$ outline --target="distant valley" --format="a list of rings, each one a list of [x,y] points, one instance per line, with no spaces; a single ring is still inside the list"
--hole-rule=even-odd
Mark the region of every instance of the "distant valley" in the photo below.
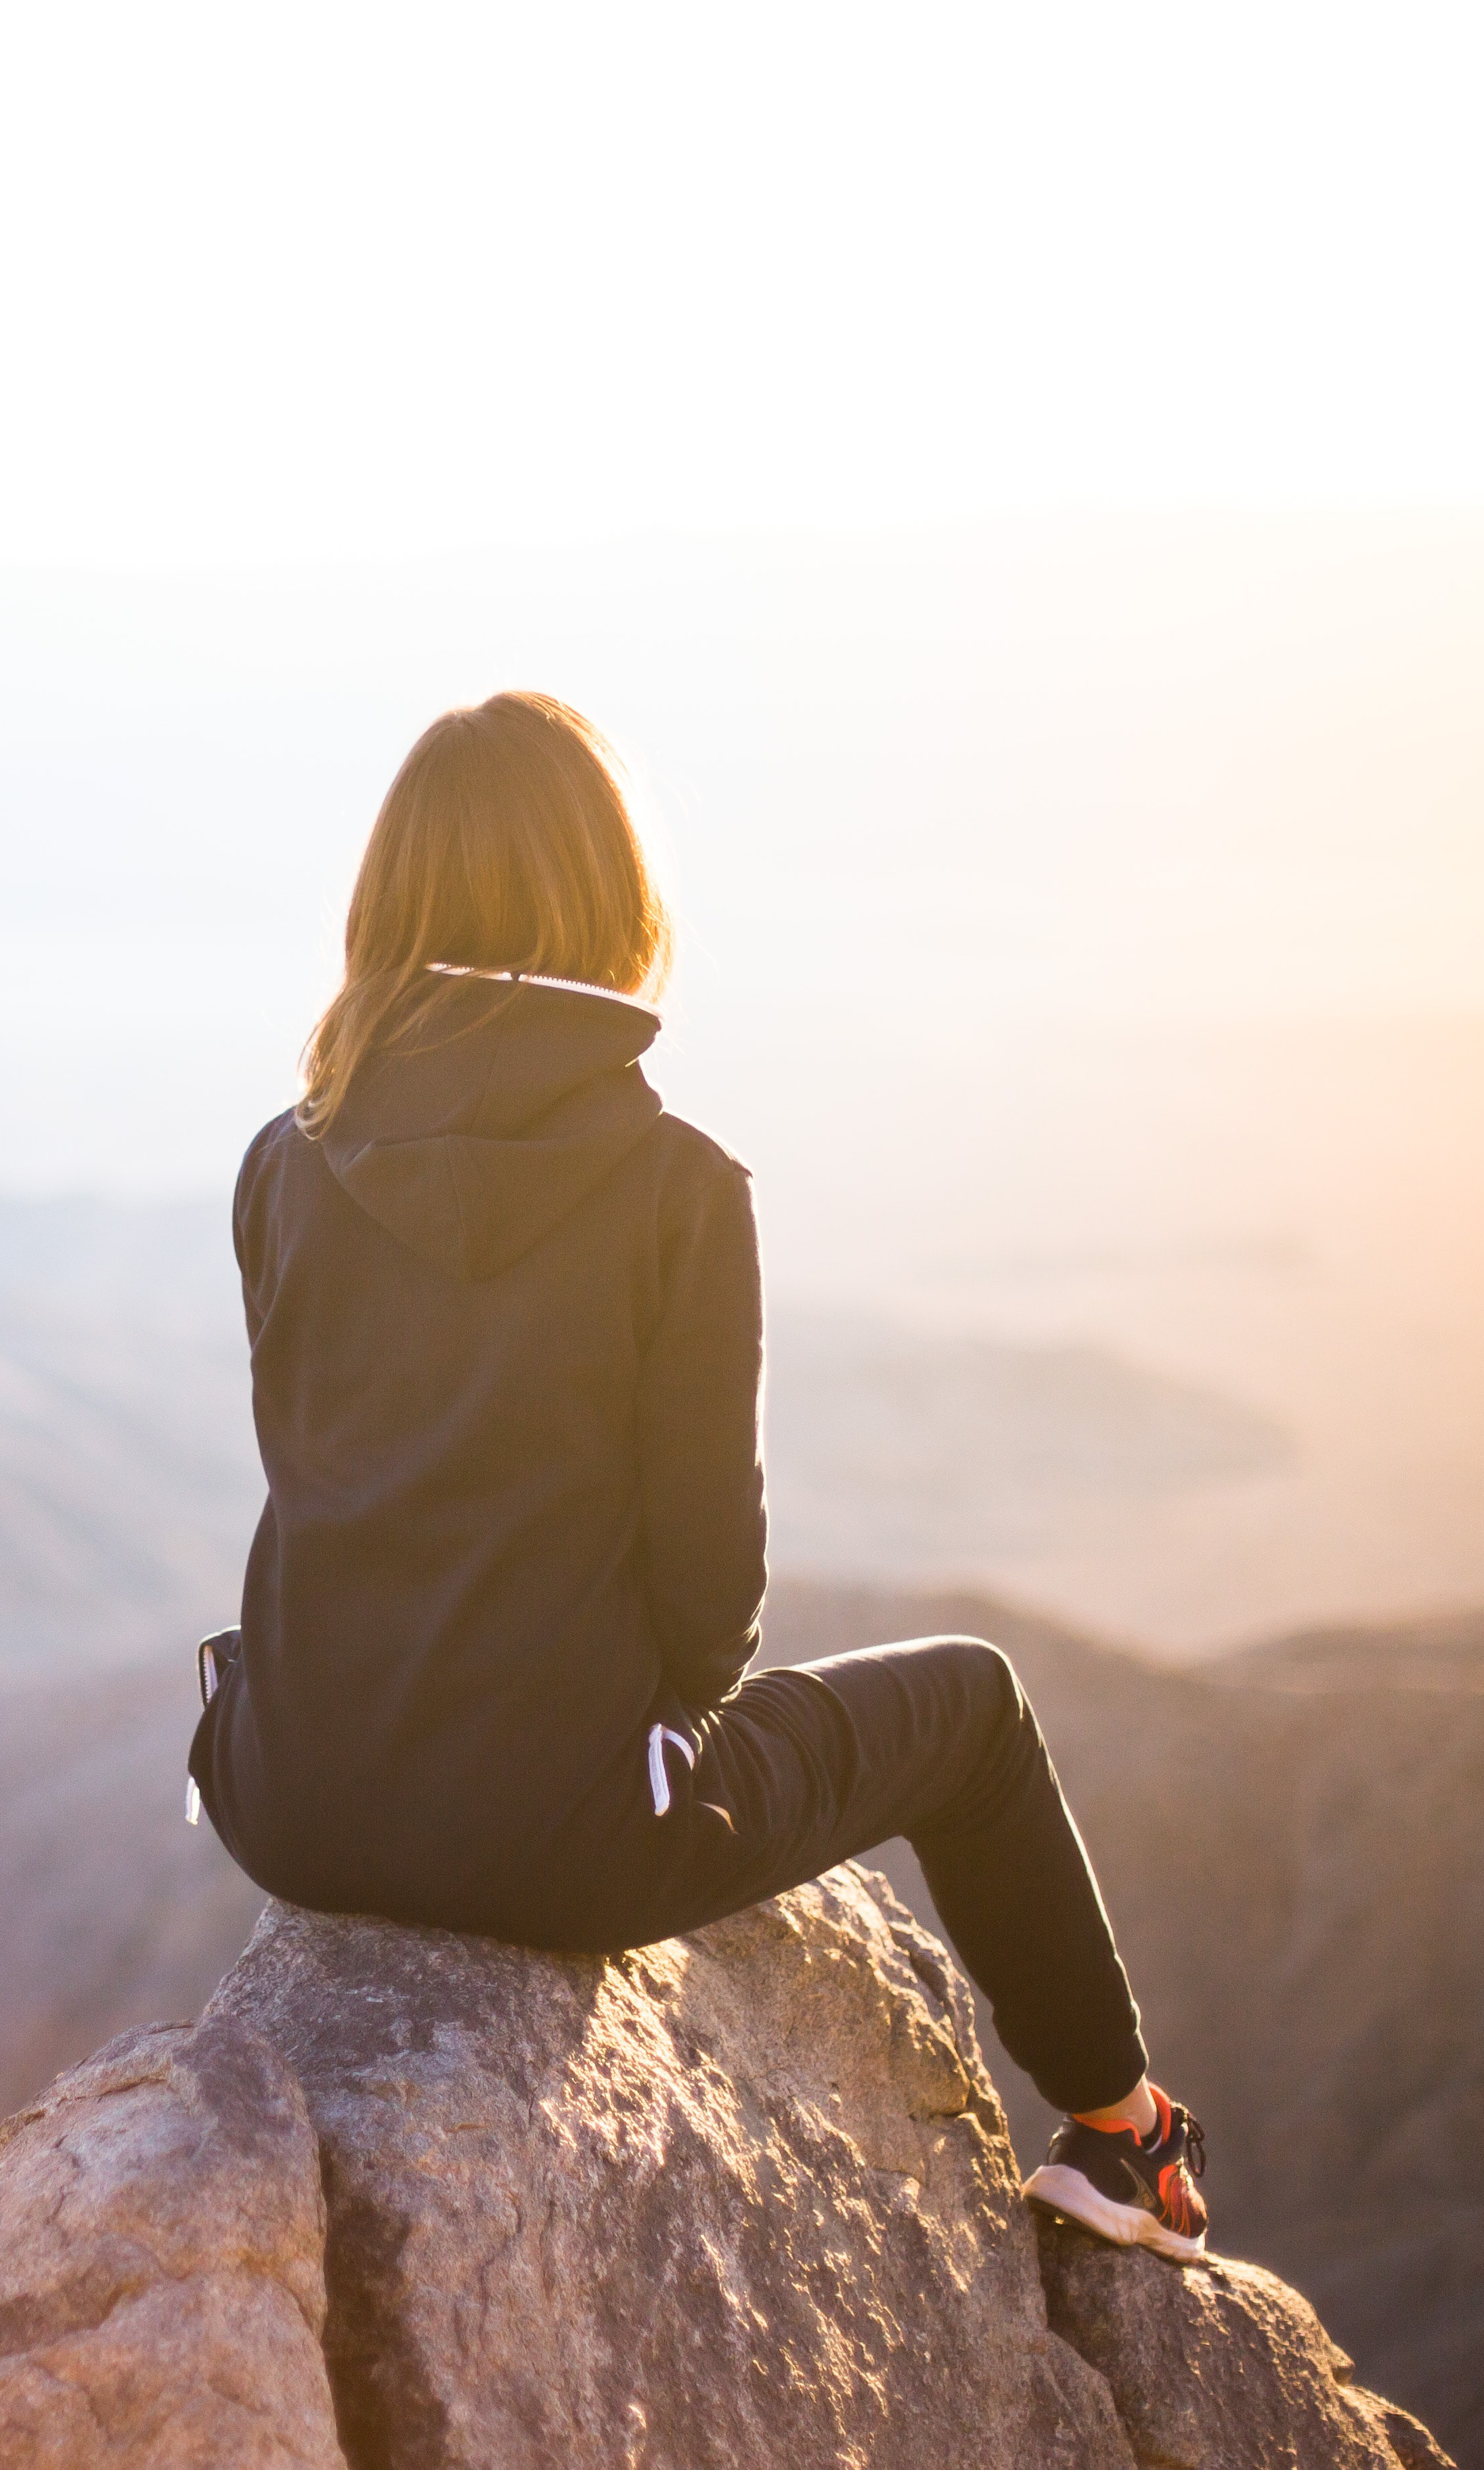
[[[181,1643],[232,1618],[264,1486],[251,1426],[245,1346],[224,1200],[132,1206],[82,1200],[0,1200],[0,1686],[67,1668],[107,1667]],[[1055,1590],[1056,1571],[1135,1549],[1141,1523],[1186,1499],[1220,1499],[1287,1468],[1294,1444],[1282,1423],[1211,1387],[1150,1369],[1098,1340],[1010,1339],[785,1304],[770,1314],[766,1427],[776,1570],[917,1582],[944,1575],[979,1580],[1026,1561]]]

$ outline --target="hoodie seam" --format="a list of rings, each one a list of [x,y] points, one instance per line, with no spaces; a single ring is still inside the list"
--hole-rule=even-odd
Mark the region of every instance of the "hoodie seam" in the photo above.
[[[469,1233],[452,1153],[452,1136],[445,1134],[439,1144],[444,1159],[452,1199],[466,1277],[472,1272],[472,1259]]]
[[[655,1124],[668,1123],[678,1125],[684,1131],[698,1135],[709,1153],[703,1171],[691,1185],[692,1198],[701,1200],[730,1177],[739,1178],[751,1188],[754,1182],[754,1173],[748,1164],[728,1151],[723,1143],[684,1118],[672,1115],[663,1107]]]
[[[491,1041],[491,1051],[488,1069],[475,1103],[475,1121],[479,1120],[496,1075],[503,1045],[504,1013],[500,1012],[491,1023],[494,1033]]]

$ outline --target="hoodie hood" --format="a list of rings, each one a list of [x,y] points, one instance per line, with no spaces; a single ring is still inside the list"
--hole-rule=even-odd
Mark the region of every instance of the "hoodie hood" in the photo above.
[[[652,1127],[662,1106],[638,1066],[661,1027],[658,1014],[629,998],[554,981],[499,982],[472,975],[450,975],[418,1047],[376,1053],[357,1073],[321,1146],[327,1165],[354,1202],[400,1242],[441,1270],[466,1283],[492,1278],[542,1238],[617,1166]]]

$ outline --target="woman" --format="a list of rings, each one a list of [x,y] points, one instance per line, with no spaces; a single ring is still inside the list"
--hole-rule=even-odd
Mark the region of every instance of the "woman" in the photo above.
[[[406,757],[371,834],[348,913],[345,981],[310,1040],[303,1103],[265,1127],[245,1155],[233,1212],[268,1497],[248,1562],[240,1632],[222,1635],[223,1675],[193,1743],[192,1773],[224,1843],[263,1888],[313,1908],[368,1911],[555,1950],[616,1951],[697,1927],[901,1833],[915,1845],[946,1931],[992,2005],[1001,2039],[1067,2118],[1028,2192],[1110,2237],[1185,2258],[1202,2251],[1205,2217],[1186,2158],[1200,2133],[1148,2080],[1137,2013],[1085,1855],[1016,1676],[1001,1653],[976,1639],[930,1639],[751,1676],[765,1581],[759,1267],[748,1172],[722,1146],[666,1111],[641,1073],[671,933],[610,752],[587,721],[547,697],[511,693],[437,720]]]

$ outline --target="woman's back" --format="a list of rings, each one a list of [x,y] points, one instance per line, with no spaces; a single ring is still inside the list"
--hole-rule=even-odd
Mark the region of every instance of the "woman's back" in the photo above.
[[[755,1242],[746,1172],[706,1136],[664,1113],[638,1066],[659,1025],[652,1011],[600,990],[446,972],[408,1042],[392,1039],[359,1068],[323,1140],[281,1116],[253,1142],[240,1178],[234,1221],[252,1342],[255,1412],[269,1491],[243,1589],[242,1661],[209,1745],[208,1805],[237,1854],[262,1882],[301,1899],[489,1917],[490,1825],[507,1848],[512,1897],[613,1759],[628,1756],[661,1702],[714,1704],[751,1657],[764,1579],[762,1493],[755,1423],[761,1327]]]

